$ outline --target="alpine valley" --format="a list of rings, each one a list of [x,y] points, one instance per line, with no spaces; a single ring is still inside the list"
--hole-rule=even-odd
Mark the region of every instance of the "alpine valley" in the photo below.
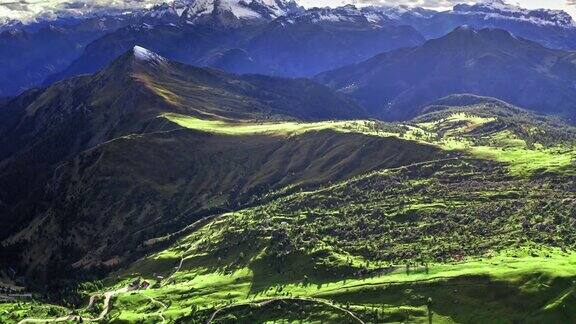
[[[0,323],[14,323],[576,323],[576,24],[568,13],[549,9],[527,9],[498,0],[458,4],[446,12],[410,6],[353,6],[305,8],[293,0],[179,0],[147,6],[148,2],[121,1],[94,6],[72,2],[35,17],[20,20],[0,17],[0,267]],[[26,8],[34,3],[11,3],[10,8]]]

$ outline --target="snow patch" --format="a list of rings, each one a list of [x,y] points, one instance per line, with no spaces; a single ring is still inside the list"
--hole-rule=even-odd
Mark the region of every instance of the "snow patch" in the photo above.
[[[136,45],[133,49],[133,53],[135,58],[140,61],[153,62],[165,62],[166,60],[165,58],[159,55],[140,46]]]
[[[292,13],[298,12],[301,8],[292,0],[177,0],[175,3],[176,8],[185,8],[181,15],[188,24],[198,24],[211,23],[216,19],[218,23],[226,26],[233,27],[249,23],[268,21]]]
[[[235,2],[237,1],[229,1],[225,2],[221,2],[219,10],[229,12],[237,18],[242,19],[254,19],[262,17],[259,13],[251,9],[246,6],[245,2],[241,1]]]
[[[387,18],[377,12],[361,10],[352,5],[346,5],[346,6],[335,8],[312,8],[299,15],[293,15],[289,17],[296,23],[305,23],[333,25],[348,24],[360,27],[377,27],[384,23]]]

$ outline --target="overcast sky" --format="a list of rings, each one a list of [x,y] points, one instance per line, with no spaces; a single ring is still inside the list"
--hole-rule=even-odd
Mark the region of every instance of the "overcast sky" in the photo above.
[[[0,0],[0,21],[7,18],[14,19],[28,20],[38,16],[50,17],[53,13],[53,9],[66,7],[69,10],[76,10],[79,12],[88,12],[102,6],[128,9],[136,7],[148,7],[156,3],[161,3],[167,0]],[[356,5],[369,4],[406,4],[438,9],[448,9],[455,3],[472,2],[476,1],[462,0],[296,0],[301,4],[307,7],[318,6],[338,6],[351,3]],[[569,12],[576,18],[576,0],[510,0],[509,3],[518,5],[528,8],[539,8],[562,9]]]

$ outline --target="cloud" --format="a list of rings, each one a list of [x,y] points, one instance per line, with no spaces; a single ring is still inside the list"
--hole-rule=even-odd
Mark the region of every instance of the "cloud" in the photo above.
[[[26,23],[35,21],[39,19],[53,19],[60,16],[80,16],[94,14],[106,10],[130,10],[148,8],[156,4],[164,2],[163,0],[78,0],[74,1],[66,0],[14,0],[12,1],[0,0],[0,21],[19,20]]]
[[[10,2],[0,3],[0,6],[2,6],[10,10],[17,11],[28,11],[29,9],[28,3],[25,1],[12,1],[14,2]]]

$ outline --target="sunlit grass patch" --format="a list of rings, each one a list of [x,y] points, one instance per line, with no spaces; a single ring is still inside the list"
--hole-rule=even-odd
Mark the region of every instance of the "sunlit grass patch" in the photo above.
[[[485,146],[479,146],[477,147],[470,147],[468,151],[481,158],[490,159],[505,163],[513,174],[523,176],[530,175],[536,172],[553,172],[562,173],[569,175],[576,173],[575,152],[569,150],[555,149],[532,149],[516,148],[508,149]]]
[[[311,122],[280,121],[278,122],[257,122],[253,121],[241,122],[231,122],[223,120],[210,120],[177,114],[168,113],[161,116],[183,127],[204,132],[229,135],[279,135],[283,136],[300,134],[311,131],[331,130],[343,132],[350,132],[382,136],[394,136],[394,133],[379,130],[376,126],[377,123],[373,121],[333,121]]]
[[[428,122],[420,123],[416,124],[423,129],[428,131],[435,132],[441,129],[447,130],[448,132],[453,134],[458,133],[469,132],[473,130],[482,125],[487,124],[496,120],[496,117],[482,117],[464,113],[460,111],[459,113],[455,113],[444,119]]]

